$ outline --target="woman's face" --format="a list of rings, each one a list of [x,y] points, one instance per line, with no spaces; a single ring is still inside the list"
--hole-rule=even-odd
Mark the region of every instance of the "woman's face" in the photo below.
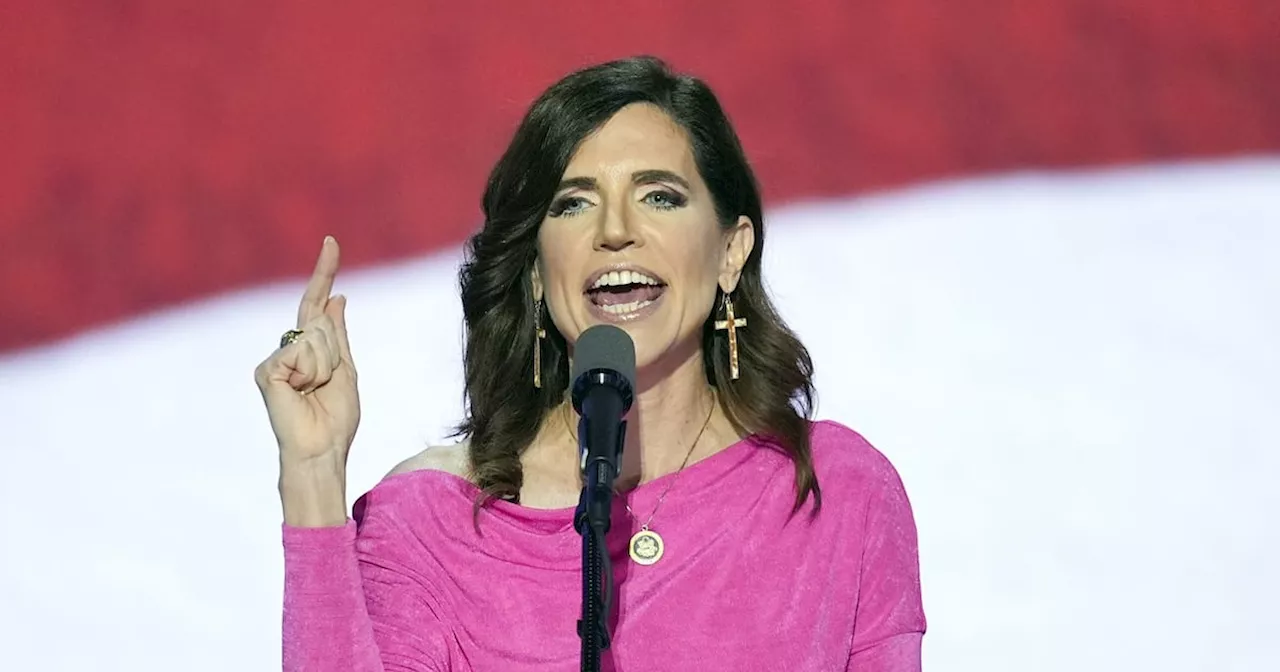
[[[722,229],[717,221],[713,199],[698,172],[685,132],[655,105],[635,104],[625,107],[582,143],[568,165],[539,233],[539,258],[533,273],[534,297],[545,300],[555,325],[570,343],[589,326],[609,322],[626,330],[636,344],[637,366],[642,369],[674,351],[688,356],[695,352],[703,324],[713,307],[717,285],[727,293],[733,290],[754,243],[751,220],[741,216],[732,228]]]

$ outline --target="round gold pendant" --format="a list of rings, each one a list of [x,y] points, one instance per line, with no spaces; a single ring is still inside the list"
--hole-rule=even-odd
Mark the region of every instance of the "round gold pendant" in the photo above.
[[[664,552],[664,543],[662,539],[657,533],[647,529],[641,529],[631,538],[629,546],[629,555],[634,562],[641,565],[652,565],[660,560]]]

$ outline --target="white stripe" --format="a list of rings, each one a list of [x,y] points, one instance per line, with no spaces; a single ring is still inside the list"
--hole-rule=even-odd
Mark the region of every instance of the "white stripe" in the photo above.
[[[815,203],[772,212],[767,273],[783,311],[814,352],[823,415],[860,429],[898,465],[917,510],[929,632],[925,664],[947,670],[1260,669],[1277,628],[1277,495],[1280,319],[1280,158],[1070,175],[1029,175],[938,185],[855,201]],[[292,283],[191,306],[0,360],[0,442],[7,463],[0,473],[0,617],[6,669],[264,670],[278,659],[281,570],[275,448],[252,378],[252,368],[290,324],[300,286]],[[352,339],[362,376],[364,420],[351,463],[351,495],[366,491],[394,463],[440,437],[460,413],[460,318],[455,289],[456,251],[412,264],[346,275],[337,290],[349,295]]]

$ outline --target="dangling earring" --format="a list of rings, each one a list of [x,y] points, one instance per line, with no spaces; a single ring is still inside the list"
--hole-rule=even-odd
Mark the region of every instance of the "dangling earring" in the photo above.
[[[533,359],[534,375],[534,384],[535,388],[541,389],[542,385],[541,366],[541,342],[546,336],[546,332],[541,325],[542,302],[540,300],[535,302],[535,338]]]
[[[735,317],[732,301],[729,295],[725,293],[723,302],[725,319],[715,321],[715,330],[727,330],[728,334],[730,369],[731,380],[739,380],[739,366],[736,330],[740,328],[745,328],[747,323],[746,318]]]

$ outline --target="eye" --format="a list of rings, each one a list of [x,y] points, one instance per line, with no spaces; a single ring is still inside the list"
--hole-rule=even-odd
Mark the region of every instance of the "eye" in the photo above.
[[[587,208],[591,204],[587,199],[577,196],[568,196],[555,200],[548,211],[548,216],[552,217],[571,216],[578,214]]]
[[[660,210],[671,210],[685,205],[687,200],[684,196],[676,192],[669,190],[658,190],[647,193],[641,201]]]

